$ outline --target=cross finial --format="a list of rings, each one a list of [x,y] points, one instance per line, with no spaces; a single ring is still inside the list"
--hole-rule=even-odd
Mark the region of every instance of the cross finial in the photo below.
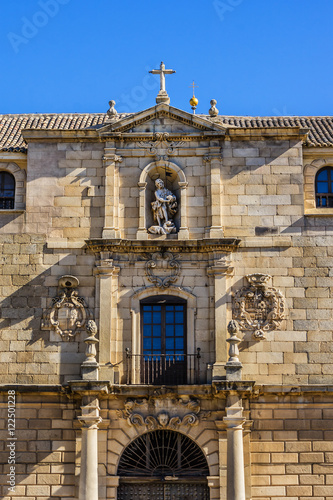
[[[198,85],[195,84],[194,81],[193,82],[189,87],[192,87],[193,91],[193,97],[194,95],[194,88],[197,87],[198,89]]]
[[[159,74],[160,76],[160,90],[156,98],[156,103],[160,103],[163,102],[168,104],[170,103],[170,99],[166,91],[165,86],[165,75],[175,73],[175,71],[170,69],[165,69],[165,63],[161,62],[159,70],[152,70],[148,72],[154,74]]]

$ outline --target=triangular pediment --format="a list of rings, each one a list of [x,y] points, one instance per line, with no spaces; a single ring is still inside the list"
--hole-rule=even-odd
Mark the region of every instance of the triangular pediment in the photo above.
[[[160,132],[167,132],[176,135],[198,135],[225,135],[226,128],[219,123],[215,123],[204,117],[189,113],[164,103],[162,103],[141,112],[118,119],[112,120],[99,129],[99,135],[104,136],[122,134],[145,135]]]

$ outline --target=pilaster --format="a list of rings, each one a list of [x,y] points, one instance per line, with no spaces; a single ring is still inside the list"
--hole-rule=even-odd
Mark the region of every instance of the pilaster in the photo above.
[[[122,157],[116,154],[116,148],[110,147],[105,149],[105,153],[103,159],[103,164],[105,168],[105,213],[104,226],[102,234],[102,238],[121,238],[119,226],[119,163],[122,162]]]
[[[114,266],[113,260],[109,258],[109,252],[101,252],[100,258],[97,262],[95,272],[97,281],[96,288],[98,294],[97,299],[99,306],[99,356],[100,374],[102,379],[110,379],[110,363],[115,364],[117,361],[117,296],[119,267]]]
[[[188,218],[187,207],[187,195],[186,191],[188,186],[188,182],[179,182],[179,184],[181,191],[180,197],[181,201],[181,224],[178,235],[178,239],[185,240],[185,239],[189,239]]]
[[[208,216],[209,218],[209,225],[207,229],[207,237],[212,238],[219,238],[223,237],[222,218],[222,191],[221,178],[222,158],[220,146],[211,146],[209,149],[209,154],[204,157],[204,160],[209,168],[208,177],[209,181],[208,186],[209,202],[208,200],[209,212]]]
[[[212,376],[215,380],[220,379],[225,377],[225,365],[227,358],[227,303],[228,299],[227,286],[227,278],[231,275],[233,268],[227,264],[225,260],[222,259],[208,269],[208,275],[214,276],[214,298],[215,322],[214,326],[215,336],[215,362],[213,366],[213,372]]]

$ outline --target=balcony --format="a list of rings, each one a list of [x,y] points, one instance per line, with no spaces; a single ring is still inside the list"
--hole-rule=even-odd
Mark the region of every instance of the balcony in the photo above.
[[[162,385],[189,385],[203,383],[200,376],[200,358],[201,360],[200,348],[198,348],[196,354],[177,354],[173,353],[163,354],[132,354],[129,349],[126,349],[127,384]]]

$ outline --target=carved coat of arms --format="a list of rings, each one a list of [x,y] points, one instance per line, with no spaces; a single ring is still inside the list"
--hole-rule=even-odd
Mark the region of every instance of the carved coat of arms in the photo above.
[[[178,255],[174,254],[171,252],[155,252],[155,253],[147,255],[146,271],[146,275],[149,281],[159,288],[167,288],[171,285],[176,282],[179,277],[181,269],[180,263],[177,259]]]
[[[281,322],[284,318],[285,308],[285,301],[281,291],[268,285],[271,276],[265,274],[258,273],[245,276],[248,282],[247,286],[243,287],[233,295],[233,319],[237,320],[241,330],[246,331],[252,331],[254,339],[265,339],[265,331],[273,330],[279,328]]]
[[[74,337],[77,331],[85,328],[87,319],[88,321],[91,315],[83,298],[79,296],[76,290],[79,283],[78,278],[67,275],[60,278],[58,283],[60,294],[53,299],[50,307],[44,312],[41,324],[41,330],[53,330],[60,335],[63,340],[69,340]]]

